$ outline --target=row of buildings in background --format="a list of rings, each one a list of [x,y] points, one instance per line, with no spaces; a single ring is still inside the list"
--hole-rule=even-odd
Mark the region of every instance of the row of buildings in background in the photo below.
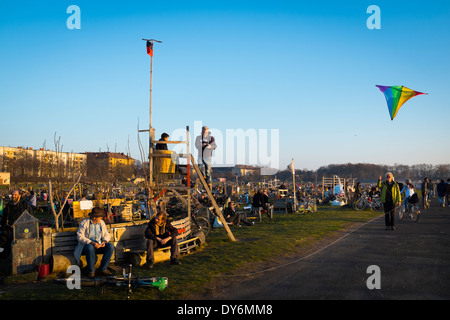
[[[44,148],[36,149],[20,147],[0,147],[0,184],[10,184],[11,182],[38,181],[49,179],[74,180],[81,174],[83,179],[87,179],[105,181],[126,181],[140,176],[139,172],[142,171],[142,164],[138,163],[128,155],[122,153],[104,152],[87,152],[83,153],[63,152],[52,151]],[[260,168],[247,165],[236,165],[233,167],[213,167],[213,178],[230,180],[239,177],[260,176]]]
[[[130,178],[134,173],[135,160],[129,156],[122,153],[102,152],[95,153],[91,152],[80,153],[52,151],[44,148],[36,149],[20,147],[0,147],[0,172],[9,172],[10,178],[16,181],[28,180],[32,178],[37,180],[51,178],[57,178],[70,180],[75,179],[81,174],[83,178],[104,179],[120,179],[125,177]]]

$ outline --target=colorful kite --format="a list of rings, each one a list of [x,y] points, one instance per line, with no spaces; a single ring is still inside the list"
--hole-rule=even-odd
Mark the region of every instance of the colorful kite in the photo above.
[[[392,120],[395,118],[401,106],[408,100],[418,95],[427,94],[421,92],[415,91],[403,86],[384,86],[376,85],[384,94],[386,99],[391,119]]]

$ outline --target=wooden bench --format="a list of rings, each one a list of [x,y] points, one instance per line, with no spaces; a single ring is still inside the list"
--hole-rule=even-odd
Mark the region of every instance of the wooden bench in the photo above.
[[[128,261],[134,265],[141,265],[145,263],[146,247],[145,229],[147,228],[148,220],[130,222],[107,225],[108,230],[111,236],[110,242],[114,244],[115,249],[110,262]],[[51,272],[65,272],[69,266],[77,264],[73,253],[78,243],[76,234],[78,229],[74,228],[63,232],[56,232],[50,228],[43,228],[43,251],[45,259],[51,263]],[[189,253],[197,247],[205,242],[204,234],[191,235],[190,221],[187,217],[173,222],[171,224],[179,230],[178,243],[181,253],[185,254]],[[170,259],[170,247],[154,249],[155,263]],[[81,269],[87,265],[85,256],[81,255]],[[102,254],[97,255],[96,268],[100,265]]]
[[[262,214],[264,211],[262,207],[254,208],[250,205],[251,206],[244,207],[244,216],[246,219],[254,217],[257,218],[259,218],[260,222],[262,222]],[[274,219],[273,218],[273,214],[274,208],[273,206],[269,206],[269,208],[266,213],[270,220]]]
[[[205,239],[204,235],[200,232],[197,234],[193,235],[191,231],[191,224],[189,218],[185,218],[171,222],[174,227],[178,229],[179,233],[177,237],[180,254],[188,254],[204,243]],[[140,238],[122,242],[123,247],[121,248],[124,253],[128,253],[128,261],[134,266],[140,266],[146,263],[147,245],[147,240],[144,235],[144,232]],[[170,246],[154,249],[154,263],[165,261],[170,259]]]

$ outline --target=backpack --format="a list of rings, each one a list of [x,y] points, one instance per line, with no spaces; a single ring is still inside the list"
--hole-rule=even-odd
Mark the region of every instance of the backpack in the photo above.
[[[411,196],[410,197],[408,201],[411,204],[415,204],[419,202],[419,198],[417,194],[418,193],[415,193]]]

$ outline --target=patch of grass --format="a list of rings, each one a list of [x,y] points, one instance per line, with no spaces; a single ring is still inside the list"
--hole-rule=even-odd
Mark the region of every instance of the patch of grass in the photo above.
[[[296,214],[275,214],[272,222],[265,217],[262,222],[249,227],[230,227],[237,241],[231,242],[223,228],[214,228],[208,237],[205,245],[201,247],[193,254],[182,257],[180,266],[172,266],[167,262],[157,264],[150,270],[140,267],[133,268],[133,275],[167,277],[170,285],[163,291],[159,291],[155,288],[137,288],[133,289],[132,299],[182,299],[194,294],[206,293],[205,287],[210,281],[216,279],[222,275],[228,275],[238,272],[244,272],[252,267],[253,263],[265,262],[275,264],[280,259],[296,252],[301,248],[312,244],[354,223],[362,223],[380,215],[380,213],[367,210],[357,211],[345,207],[319,207],[318,213]],[[80,290],[69,290],[63,285],[53,284],[50,280],[21,286],[19,285],[0,295],[0,299],[102,299],[106,300],[123,299],[127,297],[125,287],[84,287]]]

